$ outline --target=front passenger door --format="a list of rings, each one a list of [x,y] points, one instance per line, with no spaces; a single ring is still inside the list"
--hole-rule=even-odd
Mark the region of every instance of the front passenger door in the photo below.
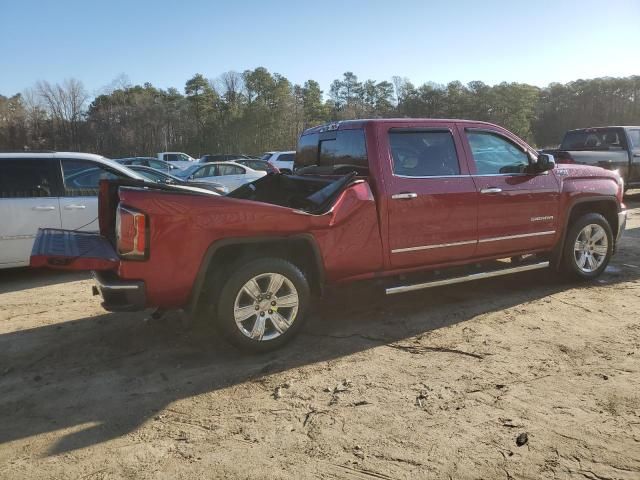
[[[463,136],[466,140],[466,147],[470,155],[470,168],[476,171],[471,173],[478,192],[478,246],[476,252],[477,257],[510,255],[529,251],[550,249],[555,243],[557,234],[559,199],[559,183],[554,175],[549,172],[531,173],[529,155],[525,146],[518,143],[501,132],[483,129],[465,128]]]

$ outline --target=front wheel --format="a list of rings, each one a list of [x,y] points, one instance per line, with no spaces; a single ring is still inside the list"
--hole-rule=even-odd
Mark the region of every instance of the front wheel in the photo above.
[[[565,242],[563,257],[563,270],[571,277],[582,280],[590,280],[599,276],[606,268],[610,260],[613,250],[613,237],[610,225],[602,215],[595,213],[591,213],[582,216],[570,226]]]
[[[286,260],[278,258],[264,258],[247,262],[233,271],[221,290],[218,303],[217,322],[220,329],[227,339],[236,346],[249,352],[265,352],[278,348],[293,338],[301,326],[309,300],[310,292],[309,285],[304,273],[293,264]]]

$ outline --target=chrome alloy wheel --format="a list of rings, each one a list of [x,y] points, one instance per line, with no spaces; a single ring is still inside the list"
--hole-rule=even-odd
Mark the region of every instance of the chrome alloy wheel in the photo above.
[[[597,224],[589,224],[582,229],[578,235],[574,247],[574,252],[576,264],[581,271],[585,273],[591,273],[597,270],[603,263],[606,259],[608,251],[608,240],[606,232],[604,228]]]
[[[282,274],[274,273],[264,273],[251,278],[239,291],[234,302],[234,319],[239,330],[246,336],[257,341],[266,341],[274,339],[286,332],[292,325],[296,318],[299,306],[299,300],[298,293],[293,283]]]

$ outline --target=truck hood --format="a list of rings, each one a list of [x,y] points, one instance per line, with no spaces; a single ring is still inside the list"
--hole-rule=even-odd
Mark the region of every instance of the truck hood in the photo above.
[[[581,164],[558,164],[553,170],[554,174],[558,177],[564,178],[568,177],[573,178],[608,178],[619,182],[621,178],[617,170],[610,170],[600,167]]]

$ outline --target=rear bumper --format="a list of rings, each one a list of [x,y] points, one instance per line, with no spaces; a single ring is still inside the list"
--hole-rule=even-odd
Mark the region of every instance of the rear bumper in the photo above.
[[[624,231],[626,227],[627,213],[626,209],[622,211],[618,212],[618,230],[616,236],[616,242],[621,238]]]
[[[93,274],[96,284],[93,288],[94,295],[100,294],[103,299],[102,305],[105,310],[117,312],[118,311],[136,311],[146,309],[146,300],[145,283],[142,281],[121,280],[113,271],[94,271]]]

